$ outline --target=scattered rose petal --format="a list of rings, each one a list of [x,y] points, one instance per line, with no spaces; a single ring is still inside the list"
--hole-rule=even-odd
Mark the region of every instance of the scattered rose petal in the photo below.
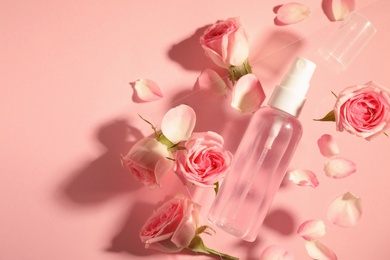
[[[257,110],[261,105],[265,99],[265,95],[264,91],[260,82],[254,74],[247,74],[238,79],[238,80],[234,86],[233,89],[231,106],[239,111],[244,114],[253,112]]]
[[[173,108],[168,111],[164,116],[162,120],[161,127],[162,132],[166,138],[175,144],[188,139],[192,133],[195,126],[196,120],[196,115],[194,110],[190,107],[186,105],[180,105]]]
[[[356,164],[350,160],[342,157],[334,157],[330,159],[325,163],[324,169],[326,176],[330,177],[331,178],[337,179],[346,177],[356,172],[357,168],[356,169]]]
[[[302,4],[293,2],[281,5],[276,8],[275,8],[277,16],[275,18],[275,24],[280,25],[285,25],[297,23],[307,18],[310,14],[310,9],[306,6]]]
[[[311,258],[321,260],[336,260],[338,259],[335,253],[319,240],[315,240],[317,241],[307,241],[305,246],[306,246],[307,253],[308,253]]]
[[[355,0],[323,0],[322,4],[323,10],[325,14],[331,22],[332,21],[337,21],[344,20],[349,14],[351,12],[355,10]]]
[[[134,82],[134,88],[139,98],[144,101],[154,101],[162,98],[164,96],[163,95],[159,86],[154,81],[147,79],[140,79]]]
[[[260,260],[293,260],[295,259],[293,254],[289,252],[284,248],[282,246],[276,245],[270,245],[272,246],[268,246],[262,253],[260,257]]]
[[[356,197],[356,196],[349,192],[348,192],[336,198],[329,206],[327,210],[327,218],[333,223],[338,226],[343,227],[351,227],[356,226],[362,214],[362,203],[361,198]]]
[[[300,186],[309,186],[314,188],[318,187],[319,183],[319,182],[316,176],[312,171],[308,170],[294,170],[289,173],[289,180],[296,184]]]
[[[300,225],[297,231],[297,234],[303,238],[308,241],[316,240],[324,236],[326,232],[325,229],[325,225],[323,221],[321,220],[307,220]]]
[[[211,69],[207,68],[201,74],[198,78],[198,84],[200,88],[200,89],[204,89],[215,95],[220,96],[225,95],[227,92],[227,86],[224,80],[220,77],[218,73]]]
[[[317,143],[321,154],[324,156],[329,158],[335,155],[339,154],[339,148],[335,140],[332,135],[326,134],[324,134],[318,139]]]

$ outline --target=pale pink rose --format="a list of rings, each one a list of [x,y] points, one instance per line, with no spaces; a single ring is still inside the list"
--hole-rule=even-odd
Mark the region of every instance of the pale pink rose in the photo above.
[[[216,23],[207,28],[203,35],[200,38],[200,43],[207,56],[217,65],[224,68],[228,68],[231,66],[240,66],[247,60],[249,53],[249,43],[245,32],[239,18],[228,18],[230,19],[217,21]]]
[[[223,150],[223,138],[218,134],[209,130],[208,132],[194,132],[184,145],[186,149],[177,151],[176,154],[176,162],[174,170],[184,182],[188,182],[203,187],[213,187],[215,183],[224,177],[230,166],[232,158],[232,153]]]
[[[359,137],[362,137],[369,140],[383,132],[390,127],[390,91],[382,86],[374,82],[369,82],[364,85],[351,86],[342,91],[339,95],[333,111],[335,116],[336,128],[339,131],[346,131]]]
[[[198,225],[199,206],[182,194],[177,194],[176,196],[163,204],[149,217],[144,225],[140,230],[139,235],[142,242],[145,243],[145,248],[155,249],[164,252],[178,252],[187,247],[188,247],[195,235]]]
[[[173,158],[172,154],[165,145],[159,142],[154,138],[147,137],[137,142],[130,150],[127,155],[122,157],[122,164],[142,183],[150,188],[154,188],[160,186],[160,181],[163,176],[173,168],[174,162],[168,158]]]

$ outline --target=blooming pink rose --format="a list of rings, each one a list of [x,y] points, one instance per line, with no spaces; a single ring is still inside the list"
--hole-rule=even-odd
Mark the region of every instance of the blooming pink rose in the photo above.
[[[195,235],[197,228],[198,222],[199,206],[183,195],[178,193],[176,196],[163,204],[152,214],[141,229],[139,233],[141,241],[145,243],[145,247],[165,252],[178,252],[187,247],[188,247]]]
[[[142,183],[150,188],[154,188],[160,186],[160,179],[168,172],[173,168],[173,161],[167,158],[172,158],[172,153],[168,149],[168,147],[158,141],[154,138],[147,137],[137,142],[130,150],[126,156],[122,157],[122,162],[125,167]]]
[[[239,18],[230,18],[226,20],[218,21],[209,27],[200,38],[200,43],[206,54],[217,65],[224,68],[228,68],[231,66],[240,66],[245,62],[249,54],[249,43],[245,31],[240,22]]]
[[[333,111],[335,116],[336,126],[338,131],[346,131],[357,136],[370,140],[390,127],[390,91],[382,86],[374,82],[369,82],[364,85],[351,86],[342,91],[339,95]]]
[[[211,187],[225,175],[230,166],[232,158],[232,154],[230,152],[222,150],[224,139],[218,134],[209,130],[208,132],[193,133],[189,139],[185,143],[185,150],[179,150],[176,154],[176,162],[174,170],[183,180],[202,187]]]

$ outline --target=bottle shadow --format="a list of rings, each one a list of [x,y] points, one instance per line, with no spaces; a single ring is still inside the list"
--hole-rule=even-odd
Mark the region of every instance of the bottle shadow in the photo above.
[[[294,219],[292,215],[286,210],[282,208],[278,208],[269,212],[266,217],[264,221],[264,226],[265,226],[278,233],[285,236],[288,236],[294,233],[296,228],[296,224]]]
[[[295,223],[294,219],[291,214],[287,211],[283,209],[278,208],[269,212],[266,217],[263,223],[263,228],[265,227],[270,229],[282,235],[287,236],[291,235],[295,230]],[[237,244],[237,246],[246,249],[246,258],[244,259],[253,260],[258,259],[261,254],[260,248],[266,244],[266,239],[261,236],[261,230],[260,234],[254,242],[249,242],[241,240]]]
[[[274,30],[264,39],[255,40],[252,46],[256,47],[248,59],[255,74],[259,74],[259,78],[262,83],[268,83],[268,81],[276,79],[281,80],[282,74],[289,65],[288,61],[296,56],[305,43],[300,36],[290,31],[284,30]]]
[[[87,163],[74,171],[66,182],[61,186],[62,197],[69,201],[80,204],[96,204],[107,200],[119,194],[131,191],[143,186],[135,181],[129,173],[122,167],[120,159],[120,154],[126,154],[132,145],[137,141],[143,137],[139,130],[128,125],[126,121],[122,119],[109,121],[100,127],[96,133],[96,138],[104,148],[104,152],[95,159]],[[128,142],[129,135],[135,141]]]

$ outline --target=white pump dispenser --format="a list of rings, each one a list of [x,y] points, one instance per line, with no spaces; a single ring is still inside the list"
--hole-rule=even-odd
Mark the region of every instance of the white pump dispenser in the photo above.
[[[268,102],[268,105],[277,108],[286,112],[296,117],[298,117],[303,106],[306,100],[306,94],[308,90],[310,80],[313,74],[316,67],[316,64],[306,59],[301,57],[297,57],[297,58],[286,75],[284,77],[280,85],[276,87]]]

